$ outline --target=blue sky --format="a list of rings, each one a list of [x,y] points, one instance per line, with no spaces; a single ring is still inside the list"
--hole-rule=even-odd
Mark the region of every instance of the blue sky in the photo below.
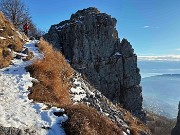
[[[52,24],[56,24],[62,21],[70,18],[71,14],[76,12],[78,10],[90,7],[96,7],[102,12],[109,14],[117,19],[117,28],[119,35],[120,39],[125,38],[132,44],[135,51],[138,55],[180,55],[180,4],[180,0],[127,0],[23,0],[29,8],[30,13],[35,24],[41,29],[47,32]]]

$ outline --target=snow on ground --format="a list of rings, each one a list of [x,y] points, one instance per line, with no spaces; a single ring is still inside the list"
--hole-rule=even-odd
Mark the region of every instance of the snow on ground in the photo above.
[[[14,36],[8,36],[9,39],[11,39],[15,40]]]
[[[31,81],[35,78],[31,78],[29,73],[25,71],[25,67],[31,63],[32,61],[33,60],[24,62],[20,59],[15,59],[12,61],[14,64],[6,68],[0,69],[0,125],[4,126],[5,127],[15,127],[20,129],[24,131],[25,130],[32,133],[37,132],[34,134],[39,135],[64,135],[65,133],[63,129],[62,128],[61,123],[67,120],[67,116],[65,114],[62,116],[58,117],[53,114],[53,112],[61,112],[65,110],[61,109],[58,108],[54,107],[53,107],[49,109],[45,109],[48,107],[44,104],[42,103],[36,103],[31,100],[28,99],[28,93],[29,93],[27,89],[32,86],[32,82]],[[34,59],[41,58],[43,57],[43,55],[39,53],[38,48],[34,46],[35,41],[31,41],[24,46],[34,53]]]
[[[74,79],[73,85],[74,83],[75,87],[72,87],[70,90],[70,92],[74,94],[73,98],[72,99],[75,103],[78,102],[79,102],[84,98],[86,97],[86,93],[85,95],[86,92],[82,89],[81,84],[81,82],[76,79]]]
[[[0,37],[0,39],[5,40],[3,39],[7,39],[4,37]]]
[[[118,52],[117,52],[113,55],[121,56],[123,54],[121,54]]]
[[[24,40],[20,32],[18,31],[15,32],[18,34],[19,38],[23,40],[24,42]]]

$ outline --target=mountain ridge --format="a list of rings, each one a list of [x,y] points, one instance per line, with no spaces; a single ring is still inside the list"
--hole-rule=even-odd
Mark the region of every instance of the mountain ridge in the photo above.
[[[11,111],[12,114],[17,114],[11,116],[11,122],[6,121],[3,123],[1,118],[0,134],[10,135],[9,134],[15,135],[22,134],[22,135],[29,134],[41,134],[39,130],[53,134],[61,132],[63,135],[65,131],[61,128],[63,125],[69,135],[74,133],[82,135],[87,134],[95,134],[99,135],[110,134],[117,134],[130,135],[134,134],[143,135],[151,135],[151,134],[147,126],[141,121],[120,105],[118,103],[114,104],[88,82],[88,78],[86,78],[84,74],[75,74],[72,77],[73,70],[60,52],[54,50],[47,42],[42,40],[38,41],[31,41],[27,44],[23,46],[24,50],[23,51],[15,52],[16,56],[12,58],[15,63],[0,71],[3,75],[3,80],[10,79],[18,81],[13,82],[9,88],[8,83],[5,86],[6,81],[1,82],[4,88],[0,96],[2,98],[11,101],[11,97],[7,93],[11,93],[14,95],[19,95],[18,97],[14,96],[13,98],[18,98],[4,107],[4,105],[0,106]],[[125,66],[120,68],[122,69],[127,66],[129,62],[136,65],[136,56],[133,52],[132,47],[128,41],[124,39],[122,43],[121,49],[112,46],[112,55],[109,51],[107,58],[103,60],[112,68],[117,63],[121,63],[124,56]],[[34,53],[34,61],[27,61],[27,63],[32,62],[29,66],[25,68],[25,64],[24,57],[28,57],[28,54],[24,54],[28,49]],[[94,69],[98,72],[102,69],[98,66],[98,62],[104,62],[96,59],[92,59]],[[101,14],[99,22],[103,27],[104,24],[101,19],[105,16],[109,17],[110,25],[115,23],[113,18],[112,21],[110,16],[105,14]],[[16,102],[17,100],[29,107],[33,113],[24,113],[25,111],[22,104]],[[120,43],[115,31],[114,35],[108,35],[112,38],[113,43]],[[34,128],[29,124],[23,124],[28,121],[31,120],[39,125],[34,124]],[[140,70],[135,67],[131,69],[133,75]],[[23,113],[23,118],[17,113],[18,109],[22,109],[21,113]],[[5,115],[6,113],[2,111],[1,113],[6,116],[2,118],[8,119],[10,115]],[[6,108],[10,104],[12,106],[16,105],[15,109]],[[25,74],[31,79],[28,79],[21,74]],[[97,11],[92,14],[88,14],[91,16],[94,14],[99,14]],[[130,86],[125,82],[121,82],[128,87]],[[129,83],[132,85],[137,82],[133,81]],[[102,50],[101,52],[105,56],[107,55]],[[10,76],[9,79],[6,75],[6,72]],[[84,70],[83,66],[78,70]],[[104,35],[100,32],[98,36]],[[56,107],[62,107],[65,109],[60,109]],[[17,124],[19,120],[23,122],[18,124]],[[126,77],[126,73],[121,75]],[[15,85],[19,85],[14,90]],[[36,115],[40,116],[37,120]],[[16,77],[10,77],[14,75],[18,76]],[[137,106],[133,107],[135,111]],[[144,120],[144,111],[142,117]],[[26,87],[23,83],[28,84]],[[6,124],[13,124],[11,125],[6,126]],[[43,51],[43,55],[39,53]],[[130,70],[126,70],[127,74]],[[126,79],[130,79],[128,75]],[[18,118],[14,117],[18,114]],[[24,41],[27,38],[23,37]],[[140,100],[136,102],[141,102],[141,98]],[[141,104],[139,107],[141,111]],[[60,122],[62,126],[58,125]],[[131,99],[130,96],[127,100]],[[114,27],[110,27],[115,30]],[[116,49],[119,49],[118,53]],[[23,77],[20,80],[19,77]],[[9,89],[12,91],[8,91],[8,87]],[[39,49],[36,48],[38,45]],[[42,121],[43,125],[40,124]]]

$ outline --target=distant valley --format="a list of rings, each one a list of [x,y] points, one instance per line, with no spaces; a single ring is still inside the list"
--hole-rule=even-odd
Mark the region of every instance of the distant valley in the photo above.
[[[142,79],[141,84],[143,88],[143,96],[144,100],[143,105],[146,110],[154,112],[157,114],[170,118],[176,118],[178,111],[178,105],[180,98],[180,92],[179,94],[180,86],[180,67],[180,62],[176,61],[139,61],[138,66],[140,66]]]

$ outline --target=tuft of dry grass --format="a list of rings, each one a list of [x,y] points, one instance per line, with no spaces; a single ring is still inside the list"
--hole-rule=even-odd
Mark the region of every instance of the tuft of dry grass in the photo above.
[[[42,60],[38,60],[36,61],[31,65],[25,68],[29,71],[33,77],[37,79],[39,82],[34,83],[33,87],[29,88],[30,92],[29,96],[28,97],[37,101],[49,103],[52,105],[55,105],[61,107],[72,103],[71,102],[69,91],[70,83],[69,79],[70,79],[73,73],[73,69],[70,66],[66,61],[62,54],[59,52],[54,50],[50,44],[43,40],[39,40],[41,41],[37,45],[43,53],[44,54],[44,58]]]
[[[3,68],[9,66],[11,63],[10,59],[11,60],[12,59],[12,55],[10,51],[6,48],[2,48],[4,49],[0,48],[0,68]]]
[[[22,59],[23,61],[27,61],[32,59],[34,56],[33,52],[29,51],[28,52],[27,56],[28,55],[26,58]]]
[[[65,123],[64,127],[67,135],[123,135],[122,130],[121,128],[120,128],[108,118],[99,114],[96,110],[85,105],[81,104],[77,105],[75,105],[67,107],[65,107],[66,112],[69,117],[68,121]]]

